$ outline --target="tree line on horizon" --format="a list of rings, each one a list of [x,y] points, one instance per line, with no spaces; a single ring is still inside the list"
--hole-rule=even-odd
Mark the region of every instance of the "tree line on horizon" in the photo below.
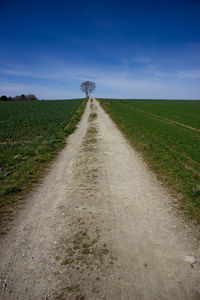
[[[0,101],[33,101],[38,100],[36,96],[33,94],[26,94],[28,95],[23,94],[22,95],[18,95],[14,97],[10,97],[10,96],[8,97],[4,95],[0,97]]]

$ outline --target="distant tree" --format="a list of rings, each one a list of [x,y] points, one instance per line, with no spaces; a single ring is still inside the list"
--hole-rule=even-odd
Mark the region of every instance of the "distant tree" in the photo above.
[[[17,101],[24,100],[24,95],[18,96],[20,95],[18,95],[14,97],[14,100]]]
[[[80,90],[81,88],[81,92],[85,93],[87,99],[88,97],[89,99],[91,92],[93,92],[96,88],[96,83],[91,81],[86,81],[82,83],[81,82]]]
[[[37,100],[37,97],[36,96],[32,94],[26,95],[22,94],[21,96],[15,96],[14,100],[19,101],[30,101]]]
[[[35,100],[33,101],[38,100],[36,96],[32,94],[28,94],[30,95],[26,95],[26,100],[30,100],[32,101]]]
[[[8,101],[8,97],[4,95],[0,97],[0,101]]]

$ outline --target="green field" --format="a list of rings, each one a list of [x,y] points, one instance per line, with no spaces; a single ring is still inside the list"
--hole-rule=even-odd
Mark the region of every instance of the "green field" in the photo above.
[[[200,222],[200,101],[187,101],[181,100],[177,101],[159,100],[121,100],[101,99],[102,105],[136,149],[140,151],[145,159],[161,181],[165,183],[170,188],[171,192],[175,192],[180,202],[182,208],[184,208],[188,215]]]
[[[76,124],[79,119],[84,108],[85,102],[83,99],[77,99],[75,100],[53,101],[34,101],[4,102],[0,102],[0,198],[1,214],[9,209],[9,204],[14,202],[20,196],[29,189],[32,183],[36,181],[41,171],[48,162],[55,156],[56,152],[64,146],[65,142],[65,137],[74,130]]]

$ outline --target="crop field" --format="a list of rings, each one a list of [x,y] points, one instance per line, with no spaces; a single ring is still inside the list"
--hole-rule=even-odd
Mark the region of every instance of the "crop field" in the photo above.
[[[85,102],[81,99],[75,100],[51,101],[3,102],[0,103],[0,196],[1,214],[9,209],[9,203],[13,203],[17,197],[27,191],[33,182],[36,182],[39,174],[46,164],[54,157],[56,152],[64,146],[65,142],[65,137],[74,130],[75,126],[81,115]]]
[[[182,207],[188,215],[200,222],[200,101],[188,101],[181,100],[177,101],[161,100],[127,100],[101,99],[102,106],[109,114],[121,130],[130,141],[134,147],[142,153],[144,158],[163,183],[169,187],[172,193],[176,193]]]

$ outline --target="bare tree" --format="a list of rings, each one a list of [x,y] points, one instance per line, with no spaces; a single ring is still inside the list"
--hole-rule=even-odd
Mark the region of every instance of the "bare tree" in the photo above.
[[[96,83],[91,81],[86,81],[82,83],[81,82],[80,90],[81,88],[81,92],[85,93],[87,99],[88,97],[89,99],[91,92],[93,92],[96,88]]]

